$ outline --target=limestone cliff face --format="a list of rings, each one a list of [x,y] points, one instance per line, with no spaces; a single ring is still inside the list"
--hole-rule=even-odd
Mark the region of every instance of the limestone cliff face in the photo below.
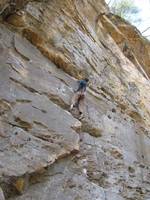
[[[132,51],[137,62],[131,62],[118,45],[118,40],[110,33],[108,25],[108,10],[104,1],[100,0],[46,0],[44,1],[13,1],[13,8],[9,3],[9,8],[4,8],[7,2],[3,1],[0,5],[2,14],[0,28],[0,188],[0,199],[13,200],[109,200],[123,200],[127,199],[148,200],[150,196],[150,93],[150,84],[148,78],[148,69],[146,65],[145,54],[141,55],[142,64],[138,57],[138,51]],[[87,74],[90,78],[90,83],[88,88],[84,111],[84,118],[80,120],[75,112],[69,112],[70,102],[77,79],[84,78]],[[126,37],[130,45],[135,49],[134,44],[130,42],[130,38]],[[115,23],[111,21],[113,28],[119,29]],[[150,44],[142,42],[143,48]]]
[[[136,27],[131,26],[131,24],[118,16],[111,14],[110,13],[106,15],[102,15],[101,20],[108,33],[110,34],[117,44],[121,49],[124,54],[138,69],[148,80],[150,76],[150,42],[140,34],[140,33],[136,28]]]

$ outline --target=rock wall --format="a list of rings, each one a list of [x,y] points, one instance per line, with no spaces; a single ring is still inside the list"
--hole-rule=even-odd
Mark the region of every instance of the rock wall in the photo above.
[[[118,16],[114,15],[109,13],[109,14],[101,16],[101,20],[103,24],[103,25],[121,49],[126,57],[130,60],[147,79],[149,79],[150,75],[150,42],[140,34],[140,33],[136,28],[136,27],[131,26],[131,24]]]
[[[150,84],[148,79],[140,68],[132,63],[123,53],[109,33],[101,16],[108,15],[108,10],[104,1],[100,0],[47,0],[43,1],[25,1],[15,2],[16,9],[5,14],[5,8],[2,16],[0,27],[0,188],[0,199],[19,200],[91,200],[136,200],[148,200],[150,196],[150,104]],[[80,120],[76,113],[69,111],[70,102],[77,79],[83,78],[87,76],[90,78],[84,109],[84,118]]]

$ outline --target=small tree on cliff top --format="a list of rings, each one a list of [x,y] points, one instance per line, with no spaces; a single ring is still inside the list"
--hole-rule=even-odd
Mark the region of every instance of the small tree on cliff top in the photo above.
[[[136,6],[135,5],[133,0],[113,0],[115,1],[110,0],[109,4],[111,12],[131,22],[132,23],[136,23],[141,21],[141,20],[137,15],[139,12],[140,11],[138,7]]]

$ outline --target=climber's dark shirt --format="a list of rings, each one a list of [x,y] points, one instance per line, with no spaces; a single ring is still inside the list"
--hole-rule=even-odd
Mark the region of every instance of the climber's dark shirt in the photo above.
[[[76,92],[81,91],[85,92],[86,91],[87,81],[83,80],[79,80],[81,81],[78,81],[79,85],[77,90],[78,91]]]

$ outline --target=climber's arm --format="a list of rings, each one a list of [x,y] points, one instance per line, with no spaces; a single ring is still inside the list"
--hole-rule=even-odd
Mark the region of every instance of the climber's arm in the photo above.
[[[75,91],[76,92],[80,90],[81,88],[81,80],[78,80],[77,83],[77,87]]]

